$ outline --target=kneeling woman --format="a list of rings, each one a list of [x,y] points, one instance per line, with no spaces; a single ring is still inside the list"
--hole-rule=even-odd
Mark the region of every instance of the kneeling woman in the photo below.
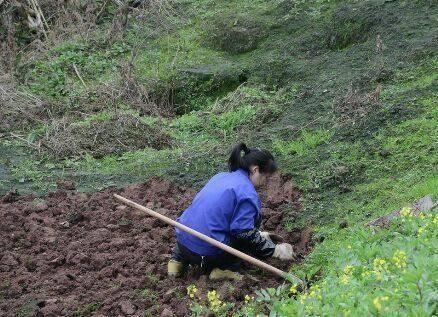
[[[267,150],[249,149],[242,143],[234,147],[229,160],[229,172],[220,173],[211,178],[201,191],[197,194],[192,203],[177,220],[182,224],[243,252],[262,259],[273,257],[285,260],[292,260],[294,256],[292,245],[285,243],[275,244],[269,233],[259,231],[261,220],[261,204],[256,188],[265,184],[268,176],[274,173],[277,169],[274,158]],[[187,265],[199,265],[206,271],[211,271],[210,278],[215,279],[229,278],[238,280],[242,276],[238,273],[240,266],[240,260],[218,248],[186,232],[176,229],[177,243],[173,251],[172,258],[168,264],[168,275],[173,276],[179,276]]]

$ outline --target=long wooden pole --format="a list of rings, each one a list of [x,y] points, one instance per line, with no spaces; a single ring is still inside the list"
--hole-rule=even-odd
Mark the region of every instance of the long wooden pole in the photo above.
[[[173,220],[150,209],[136,203],[128,199],[117,194],[114,194],[114,197],[118,200],[132,207],[145,212],[150,215],[161,220],[166,223],[182,230],[197,237],[198,238],[211,244],[237,257],[255,265],[261,268],[271,272],[281,277],[293,282],[298,282],[304,285],[303,281],[297,277],[289,273],[285,272],[257,259],[246,254],[229,246],[218,241],[203,234],[184,225]]]

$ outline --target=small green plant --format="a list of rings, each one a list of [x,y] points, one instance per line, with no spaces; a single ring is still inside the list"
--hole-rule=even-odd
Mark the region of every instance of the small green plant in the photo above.
[[[214,316],[227,316],[228,312],[234,307],[234,303],[230,303],[222,301],[219,295],[216,290],[212,290],[207,292],[207,302],[202,304],[201,298],[201,294],[199,294],[196,285],[192,284],[187,287],[187,294],[190,300],[190,307],[193,316],[204,316],[210,314],[214,314]]]
[[[122,217],[117,221],[117,225],[124,227],[124,226],[128,226],[132,225],[132,220],[128,218],[124,217]]]
[[[0,285],[0,298],[2,298],[2,299],[6,296],[7,292],[7,291],[11,286],[11,282],[7,280],[3,281]]]
[[[151,272],[146,272],[145,275],[145,279],[152,284],[154,284],[158,282],[159,280],[159,276]]]
[[[288,292],[285,284],[283,284],[276,288],[271,288],[261,289],[257,291],[256,292],[257,297],[255,298],[256,302],[261,303],[268,311],[272,311],[273,309],[273,305],[276,301],[280,300],[287,295]]]
[[[148,288],[146,288],[141,291],[141,293],[142,297],[151,301],[154,301],[158,299],[158,295],[157,292]]]
[[[100,306],[100,304],[95,302],[91,302],[93,303],[86,304],[82,306],[77,308],[77,309],[73,314],[73,316],[78,317],[87,317],[92,315]]]
[[[213,126],[228,135],[240,127],[244,126],[245,124],[252,123],[252,121],[256,119],[257,110],[253,106],[247,105],[248,106],[243,106],[236,110],[224,113],[218,116],[212,116],[211,121]]]
[[[19,317],[29,317],[33,314],[37,307],[37,305],[36,301],[29,301],[27,302],[18,308],[17,315]]]
[[[315,148],[319,145],[326,142],[330,139],[332,135],[329,131],[320,129],[315,131],[305,130],[301,131],[301,135],[299,139],[293,141],[275,140],[273,146],[275,152],[281,155],[294,155],[303,156],[307,154],[311,150]]]

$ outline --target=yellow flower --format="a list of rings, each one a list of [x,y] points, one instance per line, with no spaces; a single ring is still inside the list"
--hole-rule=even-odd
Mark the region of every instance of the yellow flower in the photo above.
[[[405,207],[400,211],[400,215],[403,217],[407,217],[411,216],[411,208],[407,207]]]
[[[381,280],[382,278],[382,273],[388,270],[388,264],[386,261],[386,260],[379,258],[375,258],[373,262],[374,269],[373,272],[375,275],[377,280]]]
[[[210,305],[210,307],[213,312],[217,312],[220,308],[220,307],[226,305],[220,299],[218,294],[217,294],[216,290],[211,290],[213,291],[208,291],[207,297]]]
[[[249,301],[254,300],[254,297],[248,296],[250,295],[245,295],[245,297],[244,298],[246,303],[251,302]]]
[[[379,311],[382,309],[382,303],[383,301],[387,301],[389,298],[386,296],[380,296],[382,297],[377,297],[373,300],[373,304],[375,308]]]
[[[292,285],[289,290],[291,292],[289,293],[296,294],[297,292],[297,285]]]
[[[373,263],[374,265],[374,267],[381,267],[385,266],[386,262],[384,259],[375,258]]]
[[[378,297],[374,299],[373,302],[374,307],[379,311],[380,311],[382,306],[381,305],[379,298]]]
[[[302,294],[300,298],[300,299],[301,304],[305,304],[304,303],[308,297],[306,294]]]
[[[187,293],[190,298],[193,299],[198,290],[195,285],[192,284],[187,287]]]
[[[208,291],[207,298],[208,296],[208,300],[210,300],[210,301],[215,299],[217,294],[216,290],[211,290],[213,291]]]
[[[354,270],[354,266],[350,265],[346,265],[344,268],[344,273],[348,275],[349,274]]]
[[[420,235],[424,233],[425,229],[422,227],[421,226],[418,230],[418,235]]]
[[[345,285],[348,284],[350,278],[349,276],[344,274],[345,275],[342,275],[340,279],[341,283],[341,284]]]
[[[396,250],[392,258],[392,260],[395,266],[399,268],[402,268],[406,266],[406,254],[404,251],[398,250]]]
[[[310,287],[310,291],[311,290],[319,291],[320,290],[320,286],[318,284],[314,284]]]

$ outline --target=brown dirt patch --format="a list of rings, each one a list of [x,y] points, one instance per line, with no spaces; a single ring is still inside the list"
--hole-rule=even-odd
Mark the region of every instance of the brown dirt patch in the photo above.
[[[0,316],[143,316],[147,314],[154,316],[171,312],[176,316],[188,315],[186,287],[194,282],[202,294],[206,294],[207,289],[218,289],[224,300],[242,302],[244,295],[253,293],[257,288],[278,286],[283,280],[252,267],[247,268],[253,277],[235,283],[209,282],[206,276],[192,270],[185,277],[174,280],[168,279],[166,265],[175,240],[174,229],[140,212],[120,204],[113,199],[112,194],[118,193],[174,219],[191,201],[195,194],[194,190],[177,186],[166,180],[154,178],[143,184],[129,186],[122,189],[111,188],[98,193],[81,193],[60,189],[42,198],[29,196],[4,199],[0,204],[0,296]],[[286,232],[281,227],[282,215],[277,208],[286,203],[296,203],[299,194],[290,181],[279,176],[273,180],[264,198],[265,209],[264,228],[281,234],[295,246],[300,258],[309,252],[311,245],[311,235],[309,230]],[[290,263],[270,262],[282,269],[287,269]]]

